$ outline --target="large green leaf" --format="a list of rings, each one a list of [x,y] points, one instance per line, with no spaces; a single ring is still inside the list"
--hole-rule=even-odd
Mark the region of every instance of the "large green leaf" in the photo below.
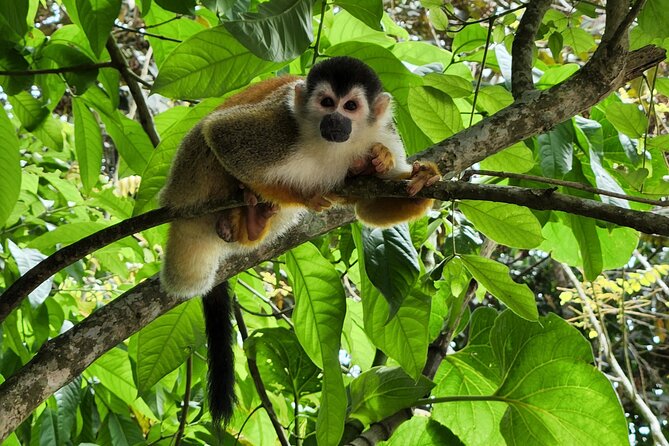
[[[10,97],[9,101],[12,106],[12,112],[19,120],[24,128],[29,131],[35,130],[49,115],[49,111],[40,100],[33,97],[30,93],[23,91],[16,95]]]
[[[498,262],[482,257],[474,255],[462,255],[460,257],[466,268],[479,283],[486,288],[487,291],[506,305],[517,314],[522,317],[529,320],[536,320],[538,317],[538,313],[533,292],[525,285],[514,282],[509,276],[509,271],[506,266]]]
[[[110,411],[100,427],[98,443],[102,445],[125,446],[146,445],[146,441],[139,426],[135,420],[128,417],[120,415],[114,412]]]
[[[111,224],[104,219],[103,221],[87,222],[74,222],[55,227],[54,229],[34,238],[28,242],[27,247],[39,250],[44,253],[51,254],[60,247],[66,246],[105,228]]]
[[[50,66],[63,67],[69,67],[81,65],[89,65],[95,62],[78,46],[69,42],[65,43],[60,43],[54,40],[50,40],[41,53],[45,60],[51,62]],[[87,70],[66,71],[62,74],[73,93],[78,95],[82,94],[95,83],[99,72],[98,68],[92,68]]]
[[[14,48],[0,41],[0,71],[27,71],[29,68],[29,64],[22,54]],[[26,75],[22,76],[0,76],[0,85],[5,93],[9,96],[15,95],[21,91],[29,88],[34,83],[34,75]]]
[[[189,99],[219,96],[248,84],[252,79],[260,74],[278,69],[282,65],[263,60],[252,54],[241,44],[222,25],[195,34],[175,48],[165,60],[153,85],[153,92],[168,96]]]
[[[573,155],[573,127],[570,121],[558,125],[552,130],[547,133],[538,136],[541,168],[544,175],[553,178],[561,178],[572,169]]]
[[[196,0],[154,0],[159,6],[169,11],[174,12],[180,14],[192,14],[195,8],[196,4]]]
[[[363,43],[363,42],[375,44],[385,47],[389,47],[396,41],[384,32],[369,26],[364,22],[345,10],[343,10],[334,15],[334,22],[330,27],[328,38],[332,45],[349,42]]]
[[[205,343],[201,302],[197,299],[192,299],[175,308],[143,328],[137,335],[137,379],[139,392],[145,392],[163,377],[181,365],[189,355]]]
[[[497,242],[504,245],[518,248],[529,249],[538,246],[543,240],[541,233],[542,228],[538,220],[528,208],[510,204],[481,201],[464,201],[459,202],[458,207],[474,225],[480,231],[488,237]]]
[[[452,432],[427,417],[419,416],[414,416],[409,420],[401,424],[387,441],[383,441],[377,444],[380,446],[461,446],[463,445]]]
[[[249,12],[241,14],[238,20],[224,21],[224,26],[233,36],[255,55],[264,60],[279,62],[291,60],[302,54],[308,47],[313,39],[312,18],[312,0],[271,0],[258,5],[258,12]]]
[[[379,0],[335,0],[334,4],[342,8],[371,28],[380,31],[382,30],[380,25],[383,14],[383,2]]]
[[[317,423],[316,434],[319,444],[337,444],[343,433],[346,408],[347,403],[339,361],[339,353],[341,334],[346,308],[344,291],[337,271],[321,254],[315,246],[308,242],[286,253],[286,266],[290,276],[296,301],[292,319],[296,321],[295,332],[301,344],[312,361],[323,369],[323,385],[321,403]]]
[[[595,220],[589,218],[570,214],[567,222],[573,233],[579,246],[584,273],[587,280],[595,280],[603,268],[603,262],[601,246],[596,230],[596,224]]]
[[[394,317],[404,300],[408,295],[418,278],[420,271],[420,266],[418,260],[418,254],[411,241],[408,225],[402,224],[387,229],[371,228],[364,227],[362,232],[365,268],[367,275],[375,287],[379,289],[388,302],[389,308],[388,319]]]
[[[350,385],[349,390],[351,400],[349,416],[357,419],[366,425],[380,420],[402,409],[409,407],[417,400],[425,396],[435,385],[422,375],[417,382],[398,367],[375,367],[358,376]]]
[[[81,375],[73,381],[61,388],[54,394],[58,409],[57,413],[58,427],[58,436],[61,444],[65,444],[71,441],[73,429],[76,425],[77,414],[77,410],[82,397]]]
[[[315,393],[321,390],[321,383],[319,378],[320,370],[309,358],[297,339],[295,333],[282,327],[256,330],[243,344],[248,357],[255,360],[268,389],[278,393],[283,393],[289,398],[300,397],[307,394]]]
[[[481,161],[481,165],[482,169],[508,172],[521,173],[529,172],[535,165],[534,158],[532,152],[524,143],[520,142],[513,145],[497,153],[492,155]]]
[[[438,90],[430,89],[423,87],[410,88],[408,99],[409,111],[411,115],[420,125],[421,130],[435,143],[441,141],[463,129],[463,124],[459,110],[449,95]]]
[[[8,38],[17,43],[26,33],[28,29],[27,16],[29,6],[29,2],[24,0],[25,1],[6,1],[0,2],[0,33],[3,38],[3,40]]]
[[[76,0],[76,6],[78,14],[79,24],[85,33],[96,56],[100,56],[105,45],[114,22],[120,11],[122,0]]]
[[[496,310],[488,308],[479,308],[472,314],[469,343],[465,348],[455,354],[446,356],[435,377],[436,387],[432,394],[437,397],[465,395],[477,396],[492,395],[498,387],[501,381],[499,365],[490,345],[489,335],[497,316]],[[433,418],[450,429],[467,445],[476,446],[503,445],[504,441],[498,427],[508,405],[502,402],[489,401],[483,402],[460,401],[446,404],[438,404],[434,407]]]
[[[88,192],[98,183],[102,164],[102,137],[98,123],[95,117],[82,99],[76,96],[72,101],[74,120],[75,150],[79,165],[81,178],[85,191]]]
[[[161,137],[161,141],[157,148],[151,152],[151,157],[142,175],[142,182],[136,200],[135,208],[133,213],[137,215],[147,211],[156,205],[158,195],[164,184],[177,148],[187,133],[205,116],[219,104],[221,100],[211,99],[202,102],[196,106],[189,109],[188,113],[181,119],[170,127]]]
[[[367,277],[365,266],[362,232],[359,225],[354,225],[353,230],[354,240],[358,251],[360,274],[360,285],[364,315],[363,321],[366,334],[375,345],[391,358],[395,359],[412,378],[418,379],[425,364],[427,354],[430,311],[430,298],[418,292],[414,292],[407,296],[393,318],[389,319],[389,305],[378,290]]]
[[[623,133],[632,138],[640,138],[646,133],[647,127],[647,119],[645,115],[636,104],[629,104],[613,102],[606,109],[606,118],[619,132]]]
[[[11,213],[18,199],[21,187],[21,171],[19,151],[19,143],[14,126],[9,119],[4,110],[0,112],[0,139],[3,143],[0,146],[0,189],[2,192],[0,195],[0,227],[2,227]]]
[[[589,363],[593,361],[591,345],[576,329],[554,314],[542,319],[540,324],[525,321],[508,312],[499,316],[490,335],[492,346],[504,373],[504,381],[495,394],[509,403],[509,408],[501,424],[501,431],[508,443],[545,445],[566,444],[611,445],[628,445],[627,424],[617,396],[610,383],[603,374]]]
[[[664,0],[648,0],[641,10],[638,19],[640,28],[644,33],[650,36],[660,38],[665,38],[669,37],[669,11]]]
[[[137,396],[137,392],[127,351],[118,348],[114,348],[99,358],[90,366],[86,370],[84,375],[88,378],[97,378],[101,384],[128,405],[131,405],[135,400]]]
[[[456,75],[439,73],[429,73],[424,76],[425,85],[438,90],[446,94],[452,98],[467,97],[471,95],[473,90],[473,87],[470,79]],[[460,118],[460,126],[462,124]]]

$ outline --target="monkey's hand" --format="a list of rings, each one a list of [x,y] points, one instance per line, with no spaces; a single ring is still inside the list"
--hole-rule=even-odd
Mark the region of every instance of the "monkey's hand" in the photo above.
[[[390,150],[384,145],[380,143],[375,143],[370,149],[369,156],[354,161],[349,168],[349,176],[370,175],[379,175],[386,174],[395,167],[395,163],[394,156]]]
[[[425,187],[429,187],[437,182],[441,179],[441,174],[436,164],[431,162],[425,162],[415,161],[412,166],[412,171],[407,188],[408,195],[413,197]]]

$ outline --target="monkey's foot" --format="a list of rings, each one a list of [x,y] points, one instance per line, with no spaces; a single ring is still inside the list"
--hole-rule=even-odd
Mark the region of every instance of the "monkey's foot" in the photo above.
[[[371,148],[371,154],[372,156],[371,163],[374,167],[376,174],[384,174],[388,172],[395,167],[395,162],[394,157],[391,152],[387,147],[380,143],[375,143]]]
[[[326,195],[318,194],[306,199],[305,200],[305,205],[310,209],[319,212],[332,206],[332,201]]]
[[[217,218],[215,228],[218,236],[223,240],[230,243],[239,240],[239,234],[241,211],[238,209],[230,209],[232,210],[227,210],[220,213]]]
[[[437,165],[431,162],[425,162],[415,161],[412,166],[412,171],[407,190],[409,196],[414,196],[424,188],[431,186],[441,179],[441,175],[437,166]]]

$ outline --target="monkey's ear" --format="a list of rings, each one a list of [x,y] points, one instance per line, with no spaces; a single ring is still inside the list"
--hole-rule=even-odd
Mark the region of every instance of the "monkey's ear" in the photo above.
[[[304,104],[306,93],[306,85],[304,81],[300,81],[295,84],[294,105],[294,109],[298,109],[306,104]]]
[[[391,100],[391,96],[388,92],[383,92],[378,95],[373,104],[372,109],[373,115],[377,118],[384,115],[388,110]]]

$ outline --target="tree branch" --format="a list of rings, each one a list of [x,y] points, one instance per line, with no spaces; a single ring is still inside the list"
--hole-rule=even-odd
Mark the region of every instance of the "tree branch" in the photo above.
[[[97,358],[161,315],[188,299],[169,296],[161,291],[157,276],[144,281],[94,313],[68,331],[46,342],[31,361],[0,385],[0,443],[34,410],[57,390],[78,376]],[[344,223],[355,220],[353,214],[347,209],[335,209],[317,217],[312,215],[280,239],[259,249],[252,256],[247,253],[230,257],[219,272],[219,282],[247,269],[262,261],[270,259],[311,238],[328,232]]]
[[[160,139],[156,131],[152,115],[148,108],[144,95],[139,85],[128,66],[126,60],[111,33],[106,43],[106,47],[115,66],[119,71],[129,89],[137,107],[141,125],[151,141],[154,147],[158,146]]]
[[[102,63],[88,64],[83,64],[71,66],[46,69],[26,70],[16,70],[0,71],[0,76],[16,76],[48,74],[58,74],[70,72],[76,72],[89,71],[104,68],[114,68],[117,66],[112,62],[100,62]]]
[[[527,5],[514,36],[514,40],[512,46],[512,91],[514,98],[518,98],[527,91],[534,89],[534,85],[532,76],[534,43],[537,32],[543,18],[550,6],[553,0],[533,0]]]
[[[280,423],[272,404],[267,394],[266,389],[255,359],[247,355],[247,364],[258,395],[265,410],[273,426],[279,441],[282,446],[290,446],[286,433],[283,427]],[[248,337],[248,333],[240,307],[235,300],[234,305],[234,313],[242,340],[245,341]]]

